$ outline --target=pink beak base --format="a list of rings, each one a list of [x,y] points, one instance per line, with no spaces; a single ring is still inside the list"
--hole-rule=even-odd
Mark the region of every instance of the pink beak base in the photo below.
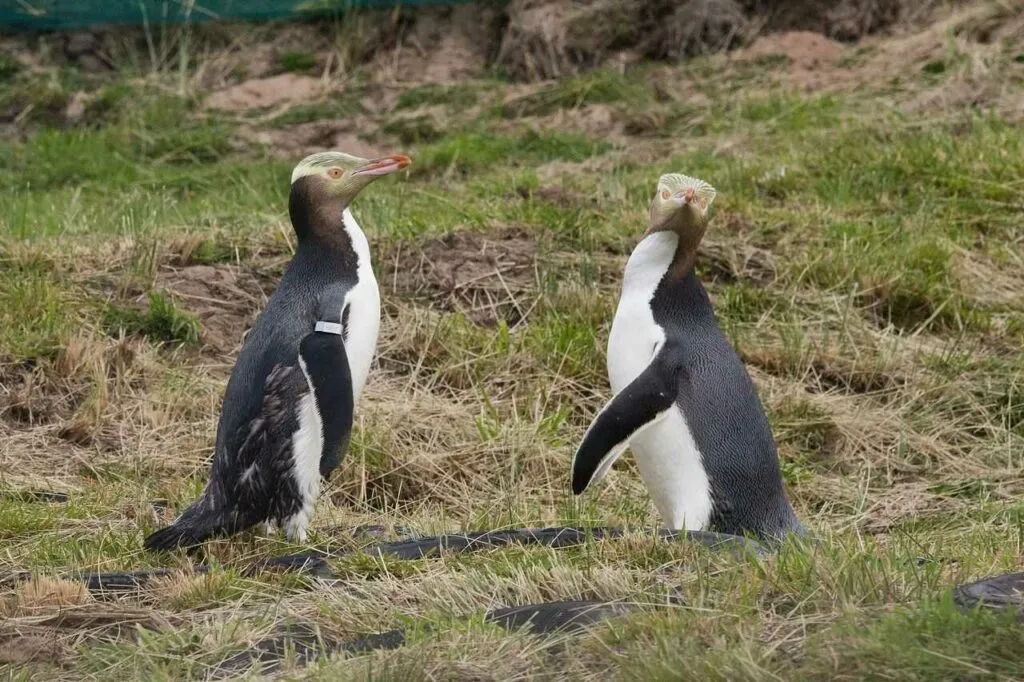
[[[356,169],[352,175],[383,176],[403,169],[407,167],[411,164],[411,159],[403,155],[394,155],[371,160]]]

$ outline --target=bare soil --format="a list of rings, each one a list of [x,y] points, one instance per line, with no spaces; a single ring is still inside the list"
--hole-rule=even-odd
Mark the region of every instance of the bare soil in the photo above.
[[[172,293],[181,303],[181,307],[198,318],[202,325],[203,343],[216,353],[235,356],[240,348],[244,332],[248,329],[266,300],[266,293],[255,276],[233,265],[192,265],[179,268],[166,267],[160,271],[157,277],[156,286]]]
[[[404,297],[428,300],[434,308],[462,311],[475,324],[492,326],[502,319],[512,326],[524,317],[529,307],[523,295],[536,288],[537,244],[527,233],[513,229],[500,229],[491,233],[457,232],[414,245],[401,245],[391,253],[381,254],[382,282],[391,291]]]
[[[228,111],[245,111],[294,104],[301,104],[318,99],[328,93],[330,89],[321,79],[289,73],[285,73],[264,78],[251,79],[215,92],[207,98],[206,103],[210,108]]]

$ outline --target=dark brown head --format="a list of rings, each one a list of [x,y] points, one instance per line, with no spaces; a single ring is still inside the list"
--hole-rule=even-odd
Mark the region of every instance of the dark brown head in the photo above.
[[[659,180],[657,191],[652,200],[650,207],[648,228],[645,236],[659,231],[673,231],[680,237],[674,269],[679,275],[684,274],[693,264],[697,249],[706,229],[709,218],[709,209],[716,196],[716,190],[703,180],[680,174],[665,174]]]
[[[323,244],[332,244],[343,230],[343,213],[362,189],[378,178],[408,167],[411,161],[407,156],[396,155],[370,160],[335,151],[328,151],[311,155],[302,160],[292,172],[289,208],[292,223],[300,241],[311,239]]]

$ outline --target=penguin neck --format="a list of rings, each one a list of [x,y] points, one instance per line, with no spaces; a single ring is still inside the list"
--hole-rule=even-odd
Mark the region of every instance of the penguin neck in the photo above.
[[[308,178],[301,178],[293,185],[289,203],[289,215],[298,240],[294,263],[306,265],[307,273],[311,270],[326,275],[329,279],[364,277],[370,267],[369,246],[365,236],[346,205],[342,202],[325,198],[320,187],[305,182]]]
[[[644,237],[634,250],[627,263],[624,275],[623,288],[624,294],[636,293],[649,298],[664,281],[682,281],[694,275],[694,265],[698,240],[688,239],[673,230],[663,230],[650,233]]]
[[[344,259],[354,254],[354,244],[346,224],[345,216],[348,212],[347,203],[329,195],[321,182],[316,178],[309,176],[300,178],[293,183],[289,199],[289,215],[298,240],[297,252],[308,251],[321,251],[327,256],[340,256]]]

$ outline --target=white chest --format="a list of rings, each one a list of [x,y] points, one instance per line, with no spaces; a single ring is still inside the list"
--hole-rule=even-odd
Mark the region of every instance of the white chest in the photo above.
[[[344,305],[348,308],[348,322],[345,343],[353,384],[353,395],[356,400],[360,396],[368,376],[375,351],[380,325],[380,299],[378,286],[373,272],[369,244],[363,232],[350,211],[346,209],[344,213],[344,225],[358,257],[358,283],[347,293]]]
[[[710,486],[699,451],[681,410],[673,408],[665,419],[634,437],[630,442],[642,478],[667,528],[698,530],[707,527],[712,511]],[[625,270],[622,293],[609,338],[608,355],[609,380],[614,393],[619,393],[646,369],[666,338],[665,330],[655,321],[650,304],[659,284],[670,266],[675,254],[678,238],[673,232],[659,232],[645,238],[632,253]]]
[[[607,360],[609,378],[613,392],[617,393],[636,378],[648,365],[656,349],[665,339],[664,330],[656,323],[651,310],[650,303],[659,284],[673,259],[678,238],[673,232],[659,232],[645,238],[636,248],[628,260],[624,275],[622,292],[609,337]]]

